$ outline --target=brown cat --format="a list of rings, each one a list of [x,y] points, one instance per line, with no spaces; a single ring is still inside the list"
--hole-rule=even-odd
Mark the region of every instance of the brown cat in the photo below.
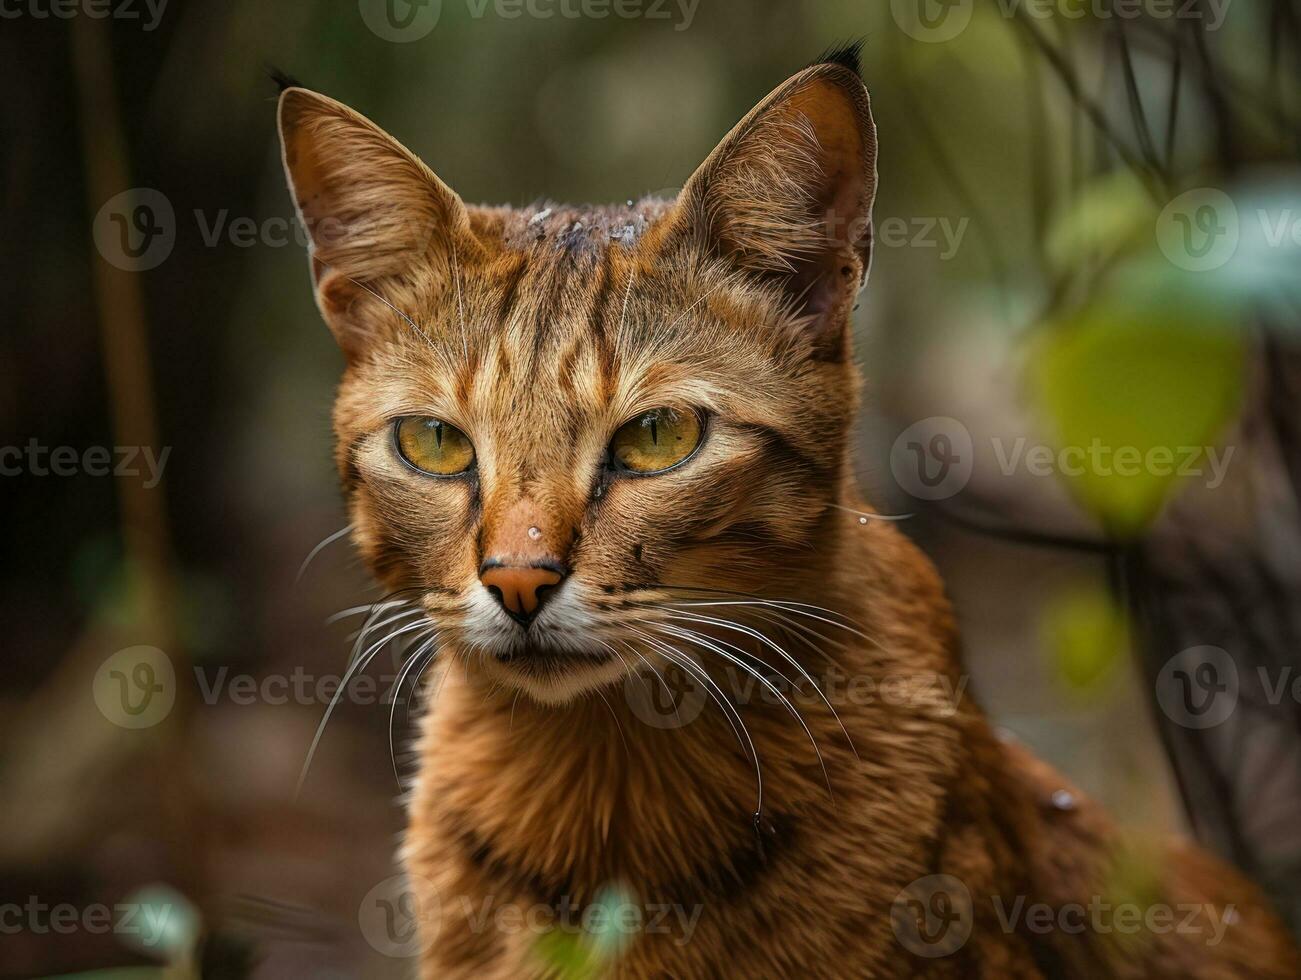
[[[854,50],[836,53],[782,83],[733,129],[674,199],[603,208],[467,206],[409,151],[348,107],[297,86],[283,92],[279,110],[286,171],[312,244],[317,304],[348,360],[336,405],[337,458],[358,545],[376,576],[436,632],[440,650],[404,855],[422,904],[423,976],[524,978],[562,975],[551,938],[574,938],[588,972],[618,977],[1297,977],[1296,950],[1254,887],[1211,857],[1183,844],[1124,848],[1106,817],[1042,763],[997,737],[962,687],[954,619],[932,566],[890,523],[873,519],[853,487],[847,455],[860,384],[850,356],[850,310],[869,267],[877,140]],[[612,930],[578,918],[611,886],[624,895],[626,945],[600,946]],[[681,697],[666,711],[654,693],[671,682]]]

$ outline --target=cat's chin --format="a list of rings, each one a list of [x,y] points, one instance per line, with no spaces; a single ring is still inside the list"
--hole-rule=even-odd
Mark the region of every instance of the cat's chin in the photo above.
[[[604,650],[578,651],[527,647],[511,654],[486,654],[481,661],[481,668],[492,681],[517,689],[543,705],[562,705],[594,690],[619,682],[627,671],[627,664]]]

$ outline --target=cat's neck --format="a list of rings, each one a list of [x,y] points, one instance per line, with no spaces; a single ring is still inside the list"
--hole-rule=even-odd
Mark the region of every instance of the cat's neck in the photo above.
[[[738,887],[800,834],[833,832],[845,807],[892,822],[912,820],[924,832],[919,815],[890,809],[893,793],[916,793],[917,759],[930,754],[937,768],[951,768],[954,711],[961,708],[962,685],[953,658],[949,614],[931,569],[889,525],[845,516],[835,572],[818,568],[808,579],[820,587],[794,599],[810,617],[787,616],[801,627],[771,633],[800,670],[765,644],[714,629],[715,635],[757,656],[795,682],[802,672],[818,683],[775,684],[776,693],[735,665],[703,653],[715,688],[678,707],[691,717],[673,717],[660,698],[658,714],[646,715],[648,676],[562,706],[537,704],[449,660],[434,685],[412,818],[414,837],[432,833],[492,874],[549,899],[561,894],[580,900],[602,884],[623,876],[669,896],[707,884],[715,891]],[[897,732],[909,725],[915,741],[901,745]],[[736,707],[732,712],[718,706],[721,696]],[[817,634],[836,641],[820,649]],[[875,782],[862,779],[865,766],[876,775]]]

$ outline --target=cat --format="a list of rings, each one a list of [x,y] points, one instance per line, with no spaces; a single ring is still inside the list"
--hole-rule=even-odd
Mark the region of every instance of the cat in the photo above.
[[[791,977],[1297,977],[1296,949],[1258,891],[1233,870],[1184,842],[1127,843],[1097,806],[1016,743],[999,738],[963,686],[955,619],[934,568],[891,522],[879,520],[854,488],[848,451],[861,385],[851,354],[851,312],[870,265],[878,145],[856,47],[832,53],[782,83],[737,124],[673,198],[606,207],[470,207],[402,145],[349,107],[302,87],[286,87],[278,105],[285,171],[310,243],[316,303],[347,361],[334,408],[337,463],[358,549],[393,602],[438,645],[402,856],[419,904],[421,972],[428,978],[598,975],[624,978]],[[623,907],[631,922],[612,952],[562,914]],[[1135,935],[1112,913],[1129,900],[1142,913],[1165,908]],[[564,974],[550,939],[572,940],[582,969]]]

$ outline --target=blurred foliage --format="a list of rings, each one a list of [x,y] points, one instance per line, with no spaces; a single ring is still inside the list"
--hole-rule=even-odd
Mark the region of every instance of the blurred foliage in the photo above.
[[[1143,316],[1127,306],[1102,300],[1051,326],[1037,344],[1031,362],[1035,394],[1046,422],[1054,428],[1060,464],[1056,468],[1082,505],[1114,537],[1138,534],[1152,521],[1190,461],[1206,473],[1205,447],[1213,446],[1238,404],[1242,380],[1243,340],[1207,316]]]
[[[1049,654],[1054,673],[1072,695],[1095,698],[1105,691],[1108,683],[1114,679],[1118,665],[1124,663],[1130,638],[1127,619],[1110,595],[1098,588],[1076,588],[1058,595],[1045,607],[1040,619],[1040,631],[1044,648]]]
[[[1154,935],[1146,928],[1148,914],[1156,910],[1167,910],[1177,924],[1181,912],[1168,905],[1165,885],[1169,875],[1159,847],[1144,846],[1132,841],[1128,845],[1117,850],[1099,893],[1102,902],[1109,906],[1104,921],[1106,930],[1100,930],[1102,940],[1124,947],[1150,943]],[[1125,925],[1125,912],[1139,921]]]
[[[556,971],[557,980],[598,980],[634,940],[640,929],[641,906],[634,892],[620,886],[612,885],[600,890],[592,905],[583,912],[584,930],[571,931],[555,928],[539,937],[534,948],[542,961]],[[635,919],[637,928],[632,928]]]
[[[184,961],[192,956],[199,943],[201,924],[199,913],[185,897],[173,888],[162,884],[153,884],[134,892],[124,902],[134,908],[140,927],[137,931],[123,933],[123,942],[137,950],[158,959],[171,962]]]
[[[220,215],[266,221],[291,214],[275,142],[271,63],[359,109],[404,141],[469,201],[614,200],[677,187],[742,113],[781,79],[839,40],[865,37],[864,65],[880,135],[878,221],[970,220],[971,229],[949,261],[931,244],[877,247],[857,344],[872,386],[870,413],[916,417],[915,390],[934,378],[982,403],[1006,394],[982,389],[975,371],[945,375],[943,357],[989,323],[1027,342],[1023,393],[1031,424],[1063,448],[1099,443],[1145,449],[1214,443],[1232,424],[1242,397],[1244,358],[1262,329],[1296,331],[1301,307],[1298,242],[1277,232],[1282,214],[1301,218],[1295,35],[1270,20],[1278,2],[1234,3],[1199,61],[1196,35],[1180,22],[1121,22],[1093,4],[1028,25],[1007,14],[1017,5],[977,0],[967,29],[943,44],[912,39],[892,20],[891,4],[852,0],[702,1],[688,30],[669,21],[473,16],[470,5],[444,0],[438,28],[417,44],[389,44],[363,27],[354,2],[170,4],[156,32],[108,23],[132,182],[165,192],[179,216],[175,251],[162,267],[143,276],[162,442],[174,448],[165,493],[175,539],[179,628],[187,652],[209,664],[335,672],[347,649],[319,622],[367,595],[344,545],[322,557],[300,588],[294,574],[312,546],[343,523],[331,458],[329,402],[341,359],[314,309],[302,247],[293,241],[245,248],[199,233]],[[197,788],[228,833],[167,838],[157,825],[159,787],[109,778],[56,802],[87,817],[80,838],[60,837],[41,861],[69,865],[95,898],[167,876],[136,864],[139,851],[201,866],[193,895],[275,889],[350,922],[368,874],[387,867],[397,816],[386,763],[387,748],[383,712],[355,725],[316,813],[284,805],[317,713],[231,721],[202,712],[189,772],[167,769],[159,782],[179,793]],[[6,19],[0,76],[25,97],[8,100],[4,208],[6,276],[0,281],[0,416],[5,444],[114,445],[95,306],[84,156],[65,22]],[[5,478],[7,525],[0,609],[11,633],[4,690],[13,707],[48,683],[83,634],[107,623],[127,636],[142,618],[137,576],[124,555],[115,480]],[[1147,732],[1143,719],[1105,713],[1128,626],[1103,592],[1071,590],[1017,618],[1035,622],[1054,677],[1131,743]],[[1238,247],[1218,268],[1191,272],[1161,248],[1161,217],[1181,194],[1208,186],[1227,194],[1238,218]],[[1150,473],[1065,477],[1071,496],[1108,534],[1131,538],[1149,527],[1181,480]],[[1024,689],[1069,762],[1085,754],[1029,676],[1023,633],[985,639],[1003,687]],[[629,936],[550,933],[538,953],[569,978],[596,975]],[[1008,605],[992,573],[962,598],[969,608]],[[1156,795],[1149,779],[1117,789],[1100,777],[1094,788],[1130,800]],[[1116,891],[1131,894],[1151,875],[1118,871]],[[98,978],[159,977],[160,970],[97,973]],[[987,568],[985,540],[961,543]],[[42,741],[67,746],[66,732],[47,731]]]
[[[67,974],[45,978],[45,980],[181,980],[181,977],[164,968],[124,968],[122,969],[98,970],[74,974]]]

